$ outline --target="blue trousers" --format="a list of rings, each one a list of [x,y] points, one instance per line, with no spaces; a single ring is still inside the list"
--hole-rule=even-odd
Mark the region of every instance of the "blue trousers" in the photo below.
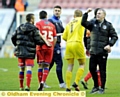
[[[57,48],[59,49],[55,49],[54,52],[52,62],[51,62],[49,70],[51,70],[52,66],[53,68],[54,63],[56,63],[56,72],[59,82],[60,83],[64,83],[63,79],[62,70],[63,65],[61,53],[61,48]]]

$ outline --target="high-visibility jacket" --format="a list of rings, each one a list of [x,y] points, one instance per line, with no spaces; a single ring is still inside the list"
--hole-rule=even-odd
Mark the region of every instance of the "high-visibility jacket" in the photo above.
[[[23,0],[16,0],[15,7],[16,11],[21,12],[19,11],[24,11],[24,5]]]

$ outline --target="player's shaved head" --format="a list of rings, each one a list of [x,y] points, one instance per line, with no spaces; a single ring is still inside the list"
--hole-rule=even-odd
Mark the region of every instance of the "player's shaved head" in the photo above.
[[[74,16],[75,17],[81,17],[82,15],[82,11],[78,9],[76,11],[75,9]]]
[[[43,10],[44,11],[40,11],[39,14],[39,18],[42,19],[48,18],[47,17],[47,12]]]
[[[53,7],[56,8],[62,9],[61,6],[57,5]]]

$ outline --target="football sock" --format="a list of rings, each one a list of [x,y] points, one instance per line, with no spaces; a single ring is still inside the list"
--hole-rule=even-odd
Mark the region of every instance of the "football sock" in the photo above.
[[[89,71],[85,77],[84,76],[84,81],[87,82],[92,76],[90,72]]]
[[[82,75],[83,75],[84,69],[83,68],[79,68],[77,71],[75,81],[76,84],[78,85],[79,82]]]
[[[28,70],[26,74],[26,83],[28,87],[29,88],[30,88],[30,84],[32,75],[32,71]]]
[[[42,78],[41,83],[44,83],[46,80],[49,72],[49,68],[44,68],[43,74]]]
[[[70,71],[66,71],[66,85],[68,89],[70,89],[70,85],[72,77],[72,72]]]
[[[101,80],[100,73],[101,72],[97,71],[98,79],[98,85],[101,86]]]
[[[20,87],[21,88],[23,88],[24,76],[24,72],[20,71],[19,74]]]
[[[38,78],[39,84],[41,82],[43,73],[43,71],[42,73],[43,69],[38,69]]]

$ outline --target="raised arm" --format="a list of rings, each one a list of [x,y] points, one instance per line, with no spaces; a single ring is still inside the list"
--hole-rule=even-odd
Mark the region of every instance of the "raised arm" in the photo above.
[[[90,9],[89,7],[85,13],[84,13],[82,18],[81,25],[85,27],[85,28],[90,30],[90,32],[93,25],[90,21],[87,21],[88,15],[88,13],[92,11],[91,7]]]

